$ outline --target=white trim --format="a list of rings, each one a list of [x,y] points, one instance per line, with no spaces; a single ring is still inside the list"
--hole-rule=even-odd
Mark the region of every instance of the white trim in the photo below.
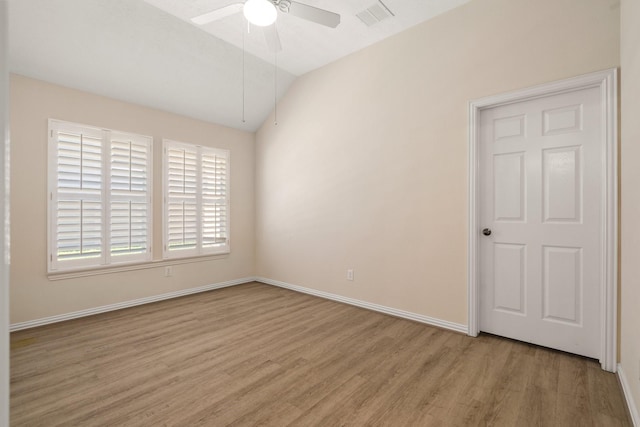
[[[129,271],[163,267],[166,266],[211,261],[228,258],[229,254],[208,255],[162,260],[156,260],[140,263],[112,264],[111,266],[107,266],[95,268],[94,267],[83,270],[75,270],[71,272],[52,273],[47,276],[50,281],[63,280],[74,278],[108,274]]]
[[[603,369],[616,372],[617,328],[617,191],[617,70],[614,68],[568,79],[471,101],[469,105],[468,164],[468,299],[468,335],[477,336],[480,330],[479,319],[478,239],[479,231],[478,223],[479,209],[478,201],[479,161],[477,149],[480,111],[484,109],[582,89],[598,87],[601,91],[603,118],[603,178],[604,186],[602,198],[603,211],[602,215],[601,236],[603,258],[601,267],[603,287],[601,297],[601,349],[600,362]]]
[[[467,325],[460,324],[393,308],[360,300],[355,299],[300,286],[294,285],[279,281],[262,277],[256,277],[255,280],[262,283],[287,289],[351,305],[414,321],[462,333],[467,333]]]
[[[479,157],[476,147],[479,139],[478,130],[478,108],[472,103],[469,104],[469,112],[468,177],[468,245],[467,250],[468,254],[467,259],[468,285],[468,329],[467,334],[473,337],[477,337],[480,331],[479,324],[479,310],[478,281],[479,262],[477,254],[478,250],[478,234],[471,230],[478,230],[478,215],[479,207],[477,201],[477,196],[479,191],[478,184]]]
[[[617,350],[618,316],[617,311],[618,261],[618,126],[617,69],[612,69],[602,73],[600,86],[603,103],[602,136],[605,142],[603,149],[603,181],[606,187],[602,197],[602,250],[605,256],[601,264],[601,282],[605,284],[602,289],[601,310],[602,326],[601,355],[600,362],[603,369],[613,372],[617,370]]]
[[[10,221],[9,215],[10,193],[9,179],[10,161],[10,142],[9,99],[10,95],[9,80],[9,45],[8,40],[9,8],[7,0],[0,0],[0,427],[9,427],[10,397],[10,370],[9,317],[9,300],[10,296],[9,285],[10,278],[9,271],[10,267],[9,263]]]
[[[261,277],[246,277],[238,279],[192,288],[172,292],[98,307],[22,322],[15,323],[10,325],[10,331],[12,332],[79,318],[116,310],[179,297],[188,295],[257,281],[262,283],[287,289],[371,310],[414,321],[462,333],[467,333],[467,325],[460,324],[393,308],[308,288]],[[166,264],[175,264],[170,262]]]
[[[640,427],[640,416],[639,412],[632,395],[627,378],[620,364],[618,364],[617,372],[623,392],[627,405],[632,422],[635,427]]]
[[[238,279],[186,289],[143,298],[112,304],[49,317],[11,324],[10,328],[10,332],[51,324],[64,321],[93,315],[121,309],[189,295],[251,282],[255,280],[254,276]]]

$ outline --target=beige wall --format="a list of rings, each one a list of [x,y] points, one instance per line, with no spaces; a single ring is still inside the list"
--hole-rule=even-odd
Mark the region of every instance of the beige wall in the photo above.
[[[622,0],[621,60],[618,56],[619,39],[618,0],[474,0],[467,5],[300,78],[279,105],[279,126],[268,120],[257,135],[255,212],[257,217],[254,243],[254,135],[18,76],[11,78],[12,175],[11,323],[21,322],[253,275],[256,250],[256,273],[262,276],[459,323],[466,323],[466,259],[467,101],[480,97],[616,66],[622,61],[622,116],[621,363],[629,381],[636,404],[640,408],[640,342],[638,338],[640,295],[640,194],[635,190],[640,179],[640,28],[640,4],[635,0]],[[232,254],[219,259],[175,266],[172,278],[164,278],[163,267],[50,282],[46,274],[46,130],[48,117],[154,136],[155,145],[154,232],[154,259],[160,259],[161,232],[161,137],[231,149],[232,155]],[[346,268],[355,268],[355,282],[345,281]]]
[[[16,323],[220,282],[252,276],[254,267],[254,134],[199,121],[164,112],[42,82],[13,74],[11,78],[11,129],[12,137],[11,170],[11,322]],[[51,118],[154,136],[154,218],[153,245],[154,259],[161,259],[162,225],[162,189],[161,172],[162,138],[229,149],[231,154],[231,254],[219,259],[173,266],[173,277],[164,277],[164,267],[54,281],[47,279],[47,120]]]
[[[474,0],[466,5],[302,77],[298,79],[278,106],[278,126],[267,120],[256,137],[257,275],[462,324],[467,323],[466,284],[467,228],[467,104],[469,100],[619,65],[619,15],[618,0]],[[355,282],[346,282],[346,268],[355,268]]]
[[[621,170],[622,174],[621,191],[621,274],[622,278],[621,283],[621,365],[631,389],[636,408],[640,411],[640,234],[640,194],[639,190],[640,176],[640,2],[636,0],[622,0],[621,17],[621,113],[622,120],[621,139]]]

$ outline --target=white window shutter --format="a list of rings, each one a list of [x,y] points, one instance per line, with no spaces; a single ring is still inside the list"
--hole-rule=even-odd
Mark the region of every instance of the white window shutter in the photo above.
[[[149,138],[138,137],[131,135],[112,132],[110,140],[110,217],[110,253],[114,260],[126,256],[130,259],[146,259],[150,253],[151,223],[151,201],[150,184],[151,142]]]
[[[54,120],[49,120],[50,151],[49,171],[49,245],[50,249],[49,272],[95,267],[124,262],[151,260],[151,188],[150,183],[152,159],[151,153],[152,138],[106,130]]]
[[[102,168],[102,132],[98,129],[69,126],[63,129],[55,127],[51,130],[51,137],[55,142],[55,162],[54,181],[57,188],[53,205],[53,214],[55,229],[51,261],[64,261],[74,265],[85,265],[99,263],[103,253],[103,239]]]
[[[164,158],[165,172],[165,213],[164,254],[165,258],[193,256],[229,252],[228,221],[229,155],[228,151],[170,141],[166,140]]]
[[[167,250],[172,251],[180,251],[186,253],[196,253],[198,246],[198,238],[197,195],[198,188],[197,175],[197,150],[184,146],[173,146],[167,148],[166,158],[167,166],[167,178],[168,190],[166,197],[168,206],[166,219],[167,223]]]
[[[211,248],[223,248],[227,246],[227,226],[228,222],[227,213],[227,202],[228,182],[227,178],[228,158],[227,153],[203,152],[202,157],[202,245],[204,249]]]

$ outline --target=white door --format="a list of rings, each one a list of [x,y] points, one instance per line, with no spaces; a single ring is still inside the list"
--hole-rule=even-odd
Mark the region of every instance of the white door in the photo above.
[[[479,254],[480,280],[480,330],[507,337],[594,358],[600,357],[601,328],[600,323],[601,271],[601,232],[603,163],[601,93],[599,88],[591,88],[514,103],[480,111],[479,175],[480,179],[480,228],[485,229],[480,236]]]

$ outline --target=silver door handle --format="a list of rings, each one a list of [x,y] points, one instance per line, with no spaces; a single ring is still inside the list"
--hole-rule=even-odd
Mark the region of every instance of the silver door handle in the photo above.
[[[491,229],[487,228],[485,228],[482,230],[482,234],[486,236],[490,236],[492,232]]]

